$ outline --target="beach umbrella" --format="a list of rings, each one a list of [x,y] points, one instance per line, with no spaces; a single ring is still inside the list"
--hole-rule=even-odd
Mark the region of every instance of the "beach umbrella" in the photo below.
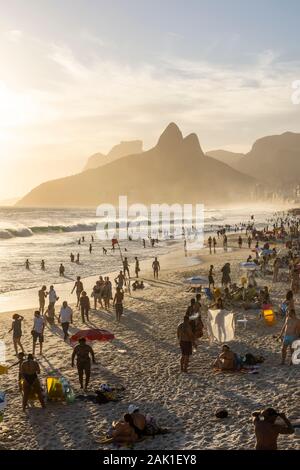
[[[242,269],[249,270],[256,270],[258,267],[256,263],[252,262],[242,262],[239,264]]]
[[[264,249],[260,252],[260,256],[270,255],[274,254],[274,251],[269,249]]]
[[[114,334],[108,331],[109,330],[99,329],[89,329],[85,330],[81,330],[77,331],[78,332],[71,336],[70,340],[73,344],[73,342],[77,342],[80,338],[84,338],[88,341],[103,341],[103,342],[112,340],[115,338]]]
[[[184,282],[191,285],[199,285],[208,284],[208,278],[201,276],[193,276],[195,277],[186,278]]]

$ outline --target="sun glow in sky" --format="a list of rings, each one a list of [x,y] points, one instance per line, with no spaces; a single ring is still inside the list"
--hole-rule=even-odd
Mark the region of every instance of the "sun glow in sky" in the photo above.
[[[145,148],[152,146],[165,126],[174,120],[185,133],[197,132],[204,151],[219,148],[236,151],[248,151],[256,138],[287,131],[300,132],[300,107],[291,103],[292,81],[300,79],[300,61],[298,57],[300,4],[295,0],[288,0],[289,9],[281,0],[242,2],[238,0],[190,0],[186,2],[174,0],[113,0],[109,2],[102,0],[27,0],[0,0],[0,164],[0,200],[22,195],[41,182],[80,171],[90,154],[106,151],[121,140],[143,139]]]

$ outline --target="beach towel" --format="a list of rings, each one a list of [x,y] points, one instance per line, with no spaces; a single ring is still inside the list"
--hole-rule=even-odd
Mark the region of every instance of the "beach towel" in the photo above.
[[[207,317],[207,329],[209,337],[211,342],[215,341],[221,343],[226,343],[233,340],[235,332],[234,317],[232,312],[224,310],[215,310],[209,309]]]

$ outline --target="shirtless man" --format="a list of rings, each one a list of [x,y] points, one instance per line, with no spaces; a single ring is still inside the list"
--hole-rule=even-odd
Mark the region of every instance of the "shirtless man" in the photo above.
[[[135,257],[135,270],[136,278],[140,277],[139,276],[140,267],[139,265],[139,261],[137,257]]]
[[[81,277],[79,276],[78,276],[73,288],[71,292],[71,294],[73,293],[76,288],[77,304],[77,308],[79,305],[81,293],[84,290],[83,285],[81,281]]]
[[[85,391],[87,388],[89,383],[91,371],[91,362],[90,355],[94,364],[95,364],[95,357],[93,349],[88,344],[87,346],[85,338],[79,338],[79,344],[75,347],[72,355],[71,360],[72,367],[74,367],[74,361],[77,356],[77,367],[80,385],[81,390],[83,387],[83,377],[85,372]]]
[[[47,297],[48,293],[46,291],[46,287],[45,285],[39,290],[38,294],[39,300],[39,309],[42,315],[44,314],[45,304],[45,298]]]
[[[160,269],[160,264],[157,258],[156,256],[152,264],[154,278],[157,278],[158,280],[158,272]]]
[[[123,261],[123,268],[124,274],[125,276],[127,272],[128,278],[130,278],[129,266],[127,257],[125,257]]]
[[[178,325],[177,331],[177,335],[180,345],[181,350],[181,354],[182,354],[180,363],[181,365],[181,372],[188,372],[189,359],[192,354],[192,350],[194,341],[194,337],[188,316],[185,316],[183,322]]]
[[[113,302],[113,305],[115,305],[116,317],[116,321],[119,322],[123,313],[123,304],[124,294],[122,290],[118,287],[117,287]]]
[[[284,413],[280,413],[276,412],[273,408],[268,408],[261,412],[255,412],[252,414],[253,418],[253,422],[255,431],[256,441],[256,450],[277,450],[277,441],[279,434],[294,434],[294,429],[292,425],[285,415]],[[274,424],[278,416],[283,420],[285,424]]]
[[[39,400],[43,408],[45,408],[45,403],[41,387],[38,376],[40,372],[40,368],[38,363],[34,360],[33,355],[29,354],[27,360],[22,362],[21,369],[21,376],[23,380],[23,411],[25,411],[30,394],[31,390],[37,393]]]
[[[214,363],[213,366],[216,368],[223,370],[234,370],[236,369],[235,362],[235,354],[230,350],[229,346],[223,344],[222,348],[222,352],[218,357]]]
[[[284,324],[280,333],[279,338],[283,338],[282,353],[282,358],[281,365],[284,365],[288,347],[291,353],[290,364],[288,365],[292,365],[292,357],[293,351],[292,346],[293,342],[299,338],[300,332],[300,320],[296,317],[295,310],[291,309],[288,313],[286,320]]]
[[[123,273],[123,271],[120,271],[119,275],[115,278],[115,282],[116,282],[118,288],[123,289],[123,286],[125,282],[125,277]]]

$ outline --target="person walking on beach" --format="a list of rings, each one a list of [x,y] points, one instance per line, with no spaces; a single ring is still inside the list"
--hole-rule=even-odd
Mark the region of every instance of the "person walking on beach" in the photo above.
[[[21,368],[21,376],[23,380],[23,411],[25,411],[31,391],[37,394],[42,407],[42,409],[46,407],[38,375],[40,372],[40,368],[38,362],[34,360],[33,355],[29,354],[27,360],[23,361]]]
[[[104,246],[102,249],[104,255],[107,255],[107,250]]]
[[[62,305],[58,319],[58,322],[61,323],[62,328],[64,333],[64,340],[65,342],[68,338],[69,334],[68,333],[69,325],[73,323],[73,312],[70,306],[69,307],[67,301],[64,301]]]
[[[217,242],[215,237],[213,237],[213,245],[214,255],[216,252],[216,248]]]
[[[59,297],[57,295],[53,285],[51,285],[49,291],[48,295],[49,299],[49,303],[48,308],[45,314],[46,315],[47,313],[47,319],[50,324],[53,325],[55,321],[55,304],[58,299],[59,301]]]
[[[30,264],[29,259],[26,259],[25,264],[26,271],[27,270],[31,269],[30,268],[31,262]]]
[[[76,262],[78,265],[80,262],[80,255],[81,254],[77,253]]]
[[[227,251],[228,246],[227,242],[228,243],[226,234],[224,234],[223,239],[223,247],[224,251]]]
[[[212,254],[212,248],[211,250],[212,246],[212,238],[210,235],[208,239],[209,253]]]
[[[118,287],[117,287],[113,302],[114,307],[115,305],[116,317],[116,321],[119,322],[123,313],[123,304],[124,294],[122,290]]]
[[[209,273],[208,276],[209,288],[210,290],[212,285],[213,289],[215,284],[214,279],[214,266],[212,265],[210,265]]]
[[[188,371],[189,360],[192,353],[193,345],[194,341],[194,337],[190,323],[189,316],[186,315],[182,323],[180,323],[177,329],[177,336],[180,344],[181,352],[181,358],[180,362],[181,368],[181,372],[187,373]]]
[[[243,241],[241,236],[239,236],[238,239],[238,245],[241,250],[242,246]]]
[[[294,429],[291,423],[288,419],[284,413],[279,413],[272,408],[268,408],[260,412],[256,412],[252,413],[253,418],[253,422],[256,439],[256,443],[255,450],[277,450],[277,439],[280,434],[289,435],[294,434]],[[277,424],[276,421],[278,417],[285,423],[283,424]]]
[[[22,331],[22,322],[24,319],[24,317],[18,314],[14,314],[12,318],[13,318],[11,329],[9,330],[9,334],[12,330],[13,334],[13,342],[15,351],[17,356],[18,356],[18,345],[21,349],[22,353],[24,353],[24,349],[21,343]]]
[[[230,263],[225,263],[221,270],[222,274],[222,278],[221,282],[223,287],[228,287],[231,282],[230,271],[231,273],[230,267]]]
[[[248,241],[248,248],[251,249],[252,242],[252,238],[249,234]]]
[[[92,251],[92,244],[90,244],[89,247],[89,252],[91,255]]]
[[[77,366],[78,374],[79,378],[80,388],[83,389],[83,379],[85,373],[85,390],[87,390],[90,379],[91,369],[91,362],[90,355],[92,358],[93,364],[95,364],[95,357],[93,349],[88,345],[86,343],[86,338],[80,338],[79,343],[74,349],[71,360],[72,367],[74,367],[74,361],[76,356],[77,360]]]
[[[139,262],[139,261],[137,257],[135,257],[135,270],[136,278],[140,277],[139,276],[140,269]]]
[[[88,322],[89,320],[90,301],[85,291],[82,291],[80,298],[80,306],[81,312],[82,322],[85,323],[85,317]]]
[[[71,251],[70,258],[71,263],[73,263],[75,259],[75,257],[73,253]]]
[[[59,269],[59,276],[64,277],[65,269],[63,264],[61,262]]]
[[[43,344],[44,340],[44,334],[45,322],[43,317],[41,316],[39,311],[35,311],[34,316],[34,322],[32,331],[33,343],[33,351],[32,353],[34,357],[35,353],[36,345],[37,341],[39,341],[40,347],[40,355],[42,355]]]
[[[145,249],[146,247],[146,243],[145,239],[142,240],[143,244],[143,248]]]
[[[288,311],[287,317],[285,322],[280,333],[279,338],[282,339],[283,337],[282,352],[282,358],[281,365],[284,365],[287,353],[287,349],[290,349],[291,356],[290,361],[290,365],[292,365],[292,358],[293,350],[292,348],[293,342],[299,339],[300,333],[300,320],[296,316],[295,310],[291,309],[293,310]]]
[[[41,270],[44,271],[45,271],[45,262],[43,259],[41,262]]]
[[[123,273],[123,271],[120,271],[119,275],[115,278],[115,283],[116,281],[117,287],[120,287],[118,288],[123,289],[123,286],[125,281],[125,277]]]
[[[160,270],[160,264],[157,258],[156,256],[152,264],[153,274],[154,278],[158,279],[158,273]]]
[[[125,257],[123,261],[123,270],[125,277],[127,272],[128,275],[128,278],[130,278],[129,266],[127,257]]]
[[[47,289],[45,285],[38,291],[39,303],[39,309],[41,314],[43,315],[44,313],[45,304],[45,300],[48,294],[46,290]]]
[[[84,290],[82,281],[80,276],[78,276],[73,288],[71,292],[72,295],[75,289],[76,291],[77,301],[77,305],[76,305],[78,308],[79,304],[80,296],[82,291]]]

